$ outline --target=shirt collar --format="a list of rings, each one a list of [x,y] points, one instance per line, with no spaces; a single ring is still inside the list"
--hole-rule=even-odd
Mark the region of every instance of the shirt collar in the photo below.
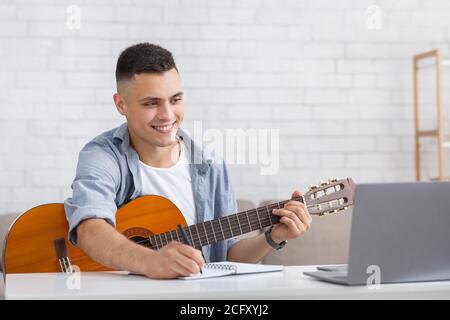
[[[114,141],[119,143],[124,149],[128,147],[129,145],[129,136],[127,123],[123,123],[123,124],[116,128],[113,133],[113,139]]]

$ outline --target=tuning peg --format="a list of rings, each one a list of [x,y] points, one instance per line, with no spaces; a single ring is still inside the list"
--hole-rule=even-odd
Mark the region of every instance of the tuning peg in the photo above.
[[[336,185],[333,186],[334,192],[337,192],[338,190],[336,186]],[[330,182],[330,184],[335,182],[338,180],[334,179],[331,179]]]
[[[318,186],[316,185],[310,184],[309,190],[311,191],[315,191],[313,190],[318,189]],[[314,199],[318,198],[317,197],[317,193],[314,192],[313,195]]]
[[[338,209],[338,211],[345,211],[349,208],[348,207],[345,207]]]
[[[328,184],[328,182],[321,180],[320,181],[320,186],[327,186]],[[327,195],[327,189],[323,189],[322,192],[323,190],[324,195]]]
[[[327,212],[329,213],[327,214],[333,214],[338,212],[338,210],[331,210]]]
[[[334,182],[334,180],[331,176],[328,180],[327,184],[330,185]],[[334,188],[335,193],[337,190],[335,185]],[[326,195],[326,192],[325,193]]]
[[[330,184],[334,183],[338,181],[338,179],[331,177],[328,179],[328,184]],[[333,186],[335,192],[336,192],[338,191],[337,186],[336,184],[334,187]]]

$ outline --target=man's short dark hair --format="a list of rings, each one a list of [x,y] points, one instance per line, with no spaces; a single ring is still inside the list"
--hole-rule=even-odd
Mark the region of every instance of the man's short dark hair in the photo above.
[[[141,43],[134,45],[127,48],[121,53],[118,59],[116,69],[116,81],[127,80],[132,79],[135,74],[146,73],[162,73],[170,70],[174,67],[178,72],[172,53],[160,46],[148,43]]]

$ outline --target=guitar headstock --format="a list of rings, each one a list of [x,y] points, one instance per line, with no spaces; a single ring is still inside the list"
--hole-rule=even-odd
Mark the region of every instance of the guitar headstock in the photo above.
[[[309,191],[304,194],[306,204],[311,215],[319,215],[319,216],[331,214],[342,211],[344,211],[353,204],[353,197],[355,189],[355,184],[351,178],[343,179],[340,180],[331,178],[325,182],[321,181],[319,185],[314,185],[310,187]]]

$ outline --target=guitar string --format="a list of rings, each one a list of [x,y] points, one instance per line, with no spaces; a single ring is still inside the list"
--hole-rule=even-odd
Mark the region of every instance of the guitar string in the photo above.
[[[197,234],[193,233],[188,236],[193,239],[193,243],[195,247],[203,246],[225,240],[244,234],[261,229],[259,228],[251,228],[257,226],[260,222],[265,225],[269,219],[263,219],[251,221],[251,224],[241,224],[241,228],[238,226],[234,226],[231,228],[223,229],[223,235],[225,238],[222,237],[222,232],[214,232],[214,233],[207,231],[207,233],[202,232]],[[144,244],[150,244],[151,247],[155,247],[154,246],[149,238],[135,243]],[[154,241],[159,248],[158,241],[153,234]],[[166,245],[171,242],[161,241],[162,246]],[[171,231],[166,233],[171,233],[176,230]],[[241,229],[246,231],[240,232]]]
[[[242,217],[237,217],[238,214],[245,214],[247,215],[257,213],[258,215],[262,215],[254,209],[251,210],[228,216],[219,219],[206,221],[199,224],[204,224],[209,221],[213,222],[216,221],[220,223],[219,220],[223,220],[230,219],[226,217],[237,218],[238,224],[239,225],[235,225],[231,228],[225,227],[229,230],[224,230],[227,234],[225,239],[221,239],[216,241],[212,241],[212,240],[217,238],[217,236],[208,237],[208,230],[206,233],[202,231],[195,234],[190,230],[191,225],[184,229],[189,233],[190,238],[195,242],[199,238],[201,246],[205,246],[202,243],[211,241],[214,242],[221,241],[233,237],[233,234],[236,234],[236,236],[260,229],[260,228],[252,230],[251,226],[256,225],[260,222],[264,224],[268,222],[269,219],[265,216],[264,218],[250,217],[250,225],[247,221],[241,224]],[[164,241],[161,236],[167,237],[168,234],[170,237],[173,232],[178,236],[177,230],[172,230],[159,234],[155,234],[147,238],[147,239],[135,242],[135,243],[139,244],[148,243],[153,247],[150,237],[154,237],[156,245],[158,241],[155,236],[160,236],[160,241],[162,246],[166,245],[171,242]],[[243,232],[241,233],[239,232],[242,227],[250,228],[250,231]],[[210,226],[213,233],[216,234],[218,233],[211,228],[214,228]],[[316,207],[316,205],[311,205],[306,208]],[[272,214],[271,218],[274,217],[279,217]],[[269,209],[275,209],[274,207]],[[222,226],[219,227],[222,229]],[[272,206],[273,204],[269,205]]]
[[[218,219],[211,221],[218,221],[220,228],[223,234],[223,228],[219,220],[223,219],[227,219],[229,221],[230,218],[237,217],[238,226],[234,226],[235,229],[240,228],[240,223],[239,214],[243,214],[247,216],[247,221],[249,215],[256,213],[256,218],[250,218],[252,220],[248,226],[251,230],[246,233],[253,231],[261,229],[262,228],[252,230],[251,226],[257,222],[260,224],[264,221],[260,219],[258,209],[268,211],[268,209],[279,209],[280,205],[284,205],[290,201],[299,201],[304,203],[305,199],[304,196],[294,197],[294,198],[270,204],[266,206],[248,210],[248,211],[238,213]],[[147,237],[147,239],[134,242],[138,244],[149,243],[153,247],[150,238],[153,237],[158,247],[156,236],[160,236],[160,241],[162,246],[166,245],[171,241],[166,241],[165,245],[161,237],[163,234],[166,239],[168,233],[172,238],[172,231],[179,237],[177,230],[171,230],[166,232],[157,234]],[[205,240],[209,242],[207,231],[204,235],[197,230],[197,237],[199,240],[201,246],[203,246],[202,244]],[[229,228],[230,235],[227,235],[224,240],[234,236],[232,235],[234,234],[240,235],[245,233],[232,232],[235,231],[232,226],[231,228]],[[192,240],[194,247],[195,245],[195,241],[189,226],[184,229],[189,232],[189,235]],[[217,238],[215,234],[216,233],[212,228],[214,239]],[[308,208],[315,207],[315,205],[305,206]],[[207,221],[203,222],[204,226]],[[267,217],[262,218],[266,219]]]
[[[248,215],[256,213],[258,215],[255,217],[250,217],[251,222],[249,223],[252,225],[259,222],[259,221],[263,222],[263,220],[259,218],[259,214],[257,209],[263,210],[264,206],[259,208],[253,209],[247,211],[241,212],[227,216],[214,220],[209,220],[204,222],[203,224],[209,221],[215,221],[219,222],[219,226],[222,232],[228,230],[223,230],[221,222],[218,220],[227,220],[230,218],[236,217],[239,224],[240,220],[238,216],[240,214],[250,216]],[[155,238],[156,243],[157,241],[155,237],[160,235],[169,234],[175,231],[178,236],[177,230],[172,230],[164,233],[156,234],[151,236],[144,240],[135,242],[135,243],[139,244],[146,243],[150,242],[150,245],[153,246],[151,243],[150,238],[151,237]],[[224,240],[232,237],[233,234],[238,234],[238,232],[234,233],[232,228],[225,228],[230,230],[229,232],[230,234],[226,236]],[[190,238],[195,242],[190,229],[191,225],[184,228],[189,234]],[[197,231],[197,238],[199,238],[201,243],[208,239],[206,234],[204,239],[200,239],[200,236],[204,236]],[[278,210],[278,205],[276,202],[275,204],[271,204],[267,206],[270,209],[275,209],[275,207],[272,208],[271,206],[277,206]],[[279,202],[279,204],[284,204],[292,200],[287,200],[285,201]],[[236,230],[238,230],[239,226],[235,226]],[[263,219],[267,219],[266,215]],[[213,230],[214,234],[216,232]],[[251,230],[250,232],[255,230]],[[163,243],[163,241],[160,242]]]
[[[265,215],[263,219],[259,218],[260,213],[256,209],[252,209],[244,212],[240,212],[236,214],[223,217],[219,219],[206,221],[199,224],[204,224],[210,221],[216,221],[220,223],[219,220],[228,220],[230,216],[233,218],[237,218],[238,225],[235,225],[231,228],[225,228],[230,230],[225,239],[221,239],[224,240],[230,238],[233,234],[241,235],[253,231],[261,229],[261,228],[256,229],[252,230],[251,227],[254,224],[258,224],[260,220],[262,223],[266,223],[268,219]],[[155,234],[147,238],[147,239],[135,242],[135,243],[140,244],[149,242],[153,246],[149,238],[151,237],[155,238],[155,242],[158,242],[155,237],[164,235],[165,237],[175,231],[175,234],[178,235],[177,230],[172,230],[159,234]],[[249,215],[257,213],[258,217],[250,217],[250,225],[247,223],[240,224],[240,218],[236,215],[242,214]],[[197,233],[196,238],[199,238],[201,243],[205,241],[209,241],[208,235],[202,231]],[[239,234],[239,223],[241,227],[245,224],[250,227],[250,231],[241,233]],[[195,240],[190,229],[191,225],[185,228],[185,229],[189,234],[194,243]],[[267,206],[265,206],[269,209],[278,209],[271,207],[278,204],[271,204]],[[291,200],[287,200],[279,203],[282,204],[286,203]],[[164,244],[165,240],[160,242],[164,245],[169,243],[170,241]],[[306,208],[316,207],[316,205],[311,205]],[[265,210],[265,207],[259,207],[260,210]],[[279,216],[272,215],[272,216],[277,217]],[[212,230],[215,234],[217,233],[213,230]]]
[[[252,230],[252,225],[264,224],[268,222],[269,219],[272,223],[272,217],[279,217],[271,214],[270,219],[266,216],[259,220],[259,216],[249,218],[250,224],[247,221],[246,225],[251,230],[238,234],[240,232],[233,232],[233,227],[228,230],[224,230],[220,227],[225,238],[216,240],[218,236],[214,236],[214,241],[210,241],[214,243],[225,240],[233,237],[233,234],[239,235],[262,229],[260,228]],[[279,204],[285,204],[290,201],[298,199],[301,200],[301,198],[295,198],[268,205],[264,207],[261,207],[241,212],[234,214],[236,218],[238,214],[242,214],[247,216],[248,219],[249,214],[255,214],[260,215],[257,209],[265,210],[262,208],[274,209],[278,209],[278,203]],[[153,248],[154,247],[150,239],[150,237],[155,238],[156,245],[159,248],[156,238],[154,237],[159,236],[174,233],[179,237],[178,230],[172,230],[167,232],[159,234],[155,234],[149,237],[148,237],[144,240],[133,242],[140,245],[146,244]],[[200,239],[200,247],[204,247],[203,243],[207,238],[209,242],[208,234],[204,234],[205,239],[203,239],[203,235],[197,232],[197,238]],[[184,228],[189,233],[189,237],[194,240],[193,236],[190,229],[191,225]],[[213,220],[208,220],[212,222],[216,221],[220,224],[219,220],[224,219],[230,216],[226,216],[219,219]],[[164,241],[161,241],[162,247],[166,245],[172,241],[165,242]],[[309,208],[316,207],[316,205],[308,205],[305,207]],[[72,262],[79,261],[83,258],[71,260]],[[219,235],[221,234],[216,232],[212,228],[213,233]],[[238,226],[235,226],[236,231],[239,231]],[[240,224],[240,220],[238,217],[238,221]],[[245,225],[242,223],[241,227]],[[193,243],[196,248],[198,247]],[[312,215],[318,215],[317,213]],[[272,206],[277,206],[276,208]]]
[[[260,222],[263,224],[267,223],[269,219],[268,217],[264,217],[266,218],[260,219],[256,218],[250,219],[250,224],[247,223],[247,225],[251,230],[242,234],[248,233],[252,231],[260,230],[259,228],[252,230],[251,227],[252,225],[257,226]],[[223,235],[224,233],[225,239],[219,239],[211,242],[216,242],[223,241],[232,237],[233,233],[231,228],[230,231],[224,230]],[[149,236],[147,239],[135,242],[133,243],[144,245],[142,244],[146,244],[154,249],[155,249],[151,241]],[[153,235],[150,237],[155,237],[155,236],[174,232],[178,237],[178,230],[172,230],[165,233]],[[189,228],[192,226],[184,227],[189,233],[189,237],[194,240]],[[203,241],[201,238],[199,247],[194,244],[195,249],[196,248],[204,246]],[[166,243],[162,243],[161,247],[156,243],[158,249],[159,249],[171,242],[170,241]],[[71,260],[72,263],[83,260],[85,258],[75,259]],[[272,221],[272,217],[278,217],[273,215],[270,218]],[[256,213],[256,209],[252,209],[251,211],[255,210]],[[218,220],[210,220],[213,221],[219,221]],[[202,236],[199,233],[198,236]],[[247,213],[245,212],[239,212],[242,213]],[[212,231],[215,233],[217,232]]]

